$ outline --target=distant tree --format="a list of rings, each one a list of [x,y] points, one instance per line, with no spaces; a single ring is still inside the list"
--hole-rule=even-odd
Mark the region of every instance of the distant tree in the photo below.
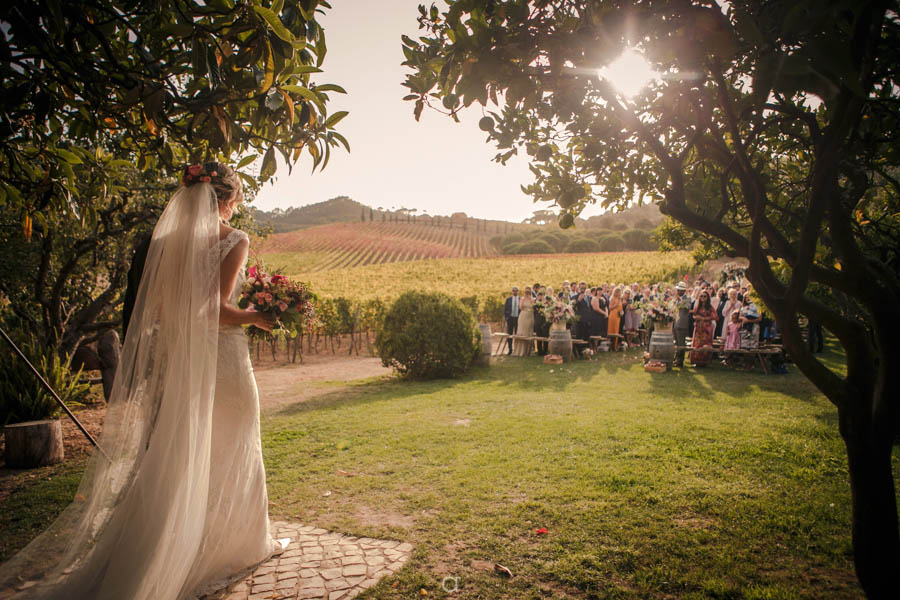
[[[532,216],[526,219],[524,223],[539,225],[544,225],[555,222],[557,218],[553,210],[541,209],[543,210],[537,210],[533,212]]]
[[[361,212],[361,221],[364,222],[366,221],[366,212],[365,207],[362,207]]]
[[[368,212],[369,216],[369,220],[370,222],[374,220],[374,212],[372,208],[370,207],[369,206]]]

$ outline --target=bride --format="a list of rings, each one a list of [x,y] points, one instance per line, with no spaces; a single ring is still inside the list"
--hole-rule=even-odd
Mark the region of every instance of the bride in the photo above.
[[[0,599],[186,599],[221,587],[286,547],[287,540],[274,540],[269,536],[268,505],[260,438],[258,394],[242,323],[270,330],[273,323],[268,315],[238,309],[234,304],[244,281],[249,242],[247,235],[226,225],[243,196],[239,178],[232,168],[216,162],[187,167],[181,185],[168,203],[154,230],[107,412],[98,449],[93,453],[72,503],[50,527],[0,568]]]

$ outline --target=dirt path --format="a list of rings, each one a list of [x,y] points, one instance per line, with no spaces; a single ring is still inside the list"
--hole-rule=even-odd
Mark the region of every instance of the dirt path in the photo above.
[[[328,354],[304,356],[304,364],[276,364],[261,362],[253,367],[259,391],[261,409],[263,410],[289,403],[303,401],[338,389],[331,382],[345,382],[382,376],[391,375],[392,369],[383,367],[379,358],[335,355]]]

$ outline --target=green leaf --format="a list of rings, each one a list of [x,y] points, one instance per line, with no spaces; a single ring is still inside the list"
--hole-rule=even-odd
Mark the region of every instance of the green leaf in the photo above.
[[[254,5],[253,8],[269,25],[274,33],[281,39],[289,43],[293,42],[295,38],[283,24],[278,16],[271,9],[260,6]]]
[[[266,179],[272,176],[276,172],[277,166],[274,152],[275,148],[274,146],[270,146],[264,156],[260,172],[260,178]]]
[[[242,168],[250,164],[258,158],[258,155],[252,154],[241,159],[236,165],[236,169]]]
[[[325,123],[326,127],[333,127],[345,117],[350,113],[347,111],[339,111],[328,117]]]
[[[345,137],[341,134],[337,132],[330,132],[331,138],[338,140],[344,146],[348,153],[351,151],[349,143]]]
[[[342,87],[336,84],[323,84],[325,85],[320,85],[315,88],[317,92],[334,91],[339,93],[346,94],[346,90]]]
[[[56,148],[56,154],[70,164],[82,164],[83,162],[81,158],[76,154],[72,152],[62,148]]]
[[[201,38],[195,36],[192,40],[192,48],[191,55],[194,79],[199,80],[208,77],[207,58],[207,50],[206,45]]]

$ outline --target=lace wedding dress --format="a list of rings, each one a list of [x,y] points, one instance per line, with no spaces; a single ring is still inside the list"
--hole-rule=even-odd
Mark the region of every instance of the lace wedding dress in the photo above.
[[[245,235],[235,230],[220,241],[216,196],[209,182],[177,190],[155,226],[97,450],[91,456],[73,501],[47,529],[0,568],[0,599],[184,600],[209,591],[244,573],[281,548],[269,535],[265,478],[260,442],[258,395],[245,336],[239,327],[219,327],[221,261]],[[233,303],[246,276],[242,271],[234,290],[224,291]]]
[[[240,326],[221,326],[219,330],[215,401],[213,406],[209,497],[203,541],[184,588],[198,595],[219,589],[251,567],[267,559],[281,546],[269,535],[268,503],[260,435],[258,390],[252,369],[246,335]],[[222,260],[247,234],[235,230],[222,240],[219,254]],[[246,269],[242,267],[228,301],[235,306],[246,278]]]

